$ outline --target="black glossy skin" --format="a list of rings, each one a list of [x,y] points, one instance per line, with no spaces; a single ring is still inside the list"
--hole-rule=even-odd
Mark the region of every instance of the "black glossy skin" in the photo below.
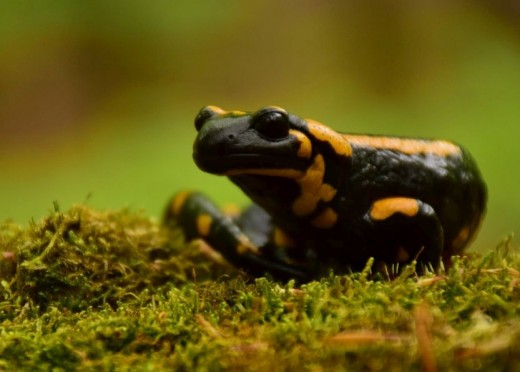
[[[229,112],[209,106],[202,109],[194,122],[199,133],[194,144],[194,161],[203,171],[227,176],[245,192],[256,204],[235,221],[224,216],[206,197],[196,193],[184,193],[175,197],[166,218],[178,220],[189,238],[202,237],[229,261],[254,275],[271,274],[274,278],[307,280],[326,274],[331,267],[338,273],[361,269],[371,256],[381,263],[402,265],[416,259],[421,265],[436,269],[442,258],[448,266],[451,255],[461,253],[478,229],[485,210],[486,188],[475,163],[466,150],[450,142],[375,136],[341,135],[316,122],[302,119],[279,108],[265,108],[255,113]],[[203,231],[196,221],[201,214],[207,216],[207,231]],[[273,239],[274,227],[281,229],[289,239]],[[311,168],[318,172],[307,172]]]

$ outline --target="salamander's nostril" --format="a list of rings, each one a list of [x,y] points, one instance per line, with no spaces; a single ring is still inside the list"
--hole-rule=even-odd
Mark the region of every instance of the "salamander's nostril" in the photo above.
[[[229,134],[228,137],[228,139],[232,141],[233,140],[235,139],[235,135],[233,134]]]

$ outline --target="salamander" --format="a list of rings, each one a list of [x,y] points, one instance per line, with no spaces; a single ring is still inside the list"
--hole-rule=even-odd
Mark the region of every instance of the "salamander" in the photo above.
[[[202,171],[226,176],[252,200],[253,204],[240,215],[232,217],[225,214],[203,194],[193,191],[181,191],[172,198],[165,215],[166,222],[177,221],[188,239],[202,238],[230,263],[254,276],[269,275],[278,280],[294,279],[304,281],[327,275],[331,268],[336,273],[345,273],[362,269],[370,257],[387,268],[401,267],[415,260],[420,270],[437,270],[441,262],[448,267],[452,255],[459,255],[475,236],[485,213],[486,187],[475,161],[466,149],[450,141],[389,136],[340,133],[314,120],[301,118],[278,107],[265,107],[255,112],[227,111],[215,106],[206,106],[200,110],[195,120],[197,134],[193,147],[193,159]]]

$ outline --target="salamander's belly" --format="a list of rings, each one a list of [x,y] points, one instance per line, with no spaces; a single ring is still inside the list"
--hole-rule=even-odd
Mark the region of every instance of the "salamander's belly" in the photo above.
[[[448,266],[451,255],[461,253],[477,231],[485,211],[486,189],[474,160],[465,149],[449,141],[363,135],[341,134],[315,121],[300,118],[276,107],[270,107],[251,113],[238,111],[226,112],[211,105],[201,110],[195,122],[198,135],[194,144],[194,160],[203,171],[228,177],[250,197],[256,205],[235,221],[225,216],[208,200],[198,193],[180,193],[174,198],[166,218],[179,221],[189,239],[197,237],[205,240],[231,262],[254,275],[268,274],[281,279],[294,278],[304,280],[320,276],[331,268],[339,272],[359,269],[371,257],[388,265],[418,261],[422,269],[435,269],[442,259]]]

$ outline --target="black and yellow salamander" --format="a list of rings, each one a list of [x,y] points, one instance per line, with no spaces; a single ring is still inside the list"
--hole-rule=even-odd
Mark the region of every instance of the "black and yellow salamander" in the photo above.
[[[400,267],[416,259],[419,268],[437,269],[441,261],[448,266],[452,255],[460,254],[477,232],[485,211],[486,187],[474,160],[463,147],[447,141],[339,133],[314,120],[303,119],[277,107],[266,107],[256,112],[226,111],[214,106],[207,106],[201,110],[195,120],[197,135],[193,149],[193,157],[199,169],[213,174],[226,176],[246,193],[255,203],[236,218],[227,217],[213,203],[200,193],[185,191],[174,196],[165,215],[166,222],[175,221],[182,227],[188,239],[202,238],[232,264],[256,276],[267,274],[278,280],[294,279],[304,281],[326,275],[331,268],[337,273],[361,270],[370,258],[389,267],[398,263]]]

